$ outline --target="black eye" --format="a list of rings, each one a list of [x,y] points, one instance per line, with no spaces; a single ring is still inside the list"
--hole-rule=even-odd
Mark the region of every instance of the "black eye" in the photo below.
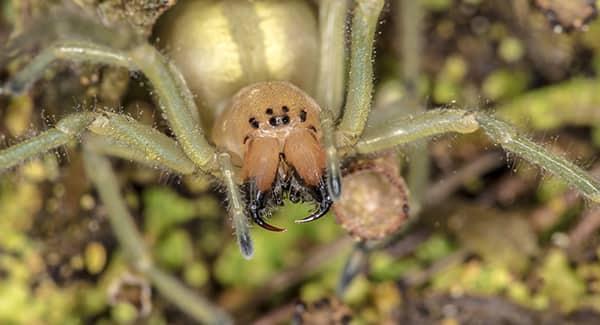
[[[271,108],[267,108],[265,112],[266,114],[271,115],[273,114],[273,109]]]
[[[259,128],[259,122],[253,117],[249,119],[249,122],[252,127],[256,129]]]
[[[269,119],[269,124],[272,126],[276,126],[278,125],[277,120],[275,117],[273,117]]]
[[[289,116],[285,115],[282,119],[283,124],[288,124],[290,121]]]
[[[289,112],[289,108],[286,106],[282,106],[282,109],[284,113],[285,113]]]
[[[301,122],[305,122],[307,118],[307,112],[304,110],[302,110],[299,115],[300,117]]]

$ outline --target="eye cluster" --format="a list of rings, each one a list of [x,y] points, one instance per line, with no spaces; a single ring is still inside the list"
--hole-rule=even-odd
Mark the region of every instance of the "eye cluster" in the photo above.
[[[288,125],[291,121],[291,119],[289,115],[290,109],[288,106],[285,105],[281,107],[281,114],[277,114],[272,107],[268,107],[264,112],[268,119],[267,121],[269,125],[275,127],[284,125]],[[251,117],[248,121],[251,126],[257,130],[260,126],[260,121],[255,117]],[[303,109],[302,109],[299,114],[300,122],[306,122],[308,113]]]

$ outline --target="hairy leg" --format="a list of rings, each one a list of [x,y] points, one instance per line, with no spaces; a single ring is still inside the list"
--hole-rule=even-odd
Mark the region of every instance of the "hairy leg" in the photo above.
[[[109,160],[93,151],[93,148],[84,147],[84,163],[88,175],[97,189],[99,195],[107,209],[109,220],[115,235],[125,253],[136,270],[148,278],[160,293],[197,321],[202,323],[219,324],[229,324],[234,323],[229,315],[203,297],[186,287],[178,280],[154,265],[141,235],[137,230],[133,219],[129,213],[120,193],[116,176],[112,170]]]
[[[406,91],[406,98],[409,103],[407,106],[412,107],[415,112],[424,112],[426,108],[418,92],[418,83],[421,72],[421,58],[423,54],[423,48],[422,43],[424,39],[423,27],[424,23],[424,10],[420,1],[406,0],[401,0],[397,8],[397,12],[396,17],[401,19],[401,30],[397,31],[402,45],[401,50],[400,64],[404,87]],[[425,139],[412,144],[405,152],[407,159],[407,171],[406,176],[407,184],[410,190],[411,211],[412,217],[417,216],[421,208],[424,198],[424,196],[429,184],[430,172],[430,162],[427,142]],[[412,113],[410,108],[407,113]]]
[[[372,65],[373,53],[373,42],[379,16],[384,4],[384,0],[357,0],[355,6],[351,29],[350,72],[346,92],[346,102],[343,115],[336,134],[337,147],[346,147],[351,146],[357,142],[365,127],[371,107],[373,84],[373,69]]]
[[[595,202],[600,202],[600,183],[579,167],[562,157],[554,155],[542,146],[535,143],[527,137],[520,133],[511,125],[483,112],[470,112],[463,110],[450,109],[446,110],[438,109],[397,119],[381,125],[368,128],[354,149],[356,153],[364,154],[382,150],[413,141],[450,132],[465,133],[471,133],[481,128],[493,141],[500,145],[506,150],[513,153],[559,177],[583,193],[586,197]]]
[[[221,167],[221,171],[227,191],[229,203],[229,208],[232,218],[236,236],[239,247],[244,258],[248,259],[252,258],[254,252],[253,243],[251,238],[243,199],[236,181],[230,155],[227,153],[220,153],[218,159],[219,163]]]
[[[55,128],[50,129],[32,138],[0,151],[0,171],[8,169],[26,160],[75,140],[86,131],[97,136],[90,139],[90,143],[98,152],[142,163],[155,167],[169,170],[182,174],[191,174],[196,170],[194,165],[187,157],[174,140],[148,126],[141,124],[133,119],[119,114],[105,112],[101,113],[91,112],[71,114],[59,121]]]
[[[5,85],[1,89],[0,93],[12,94],[24,91],[44,72],[48,65],[57,60],[69,60],[79,62],[84,61],[124,67],[131,70],[139,70],[149,79],[155,89],[160,107],[174,132],[183,150],[199,169],[207,172],[218,173],[218,168],[215,149],[208,142],[201,128],[198,113],[191,94],[183,78],[176,68],[162,55],[153,47],[146,43],[138,45],[129,50],[118,50],[105,46],[82,40],[75,41],[59,41],[44,50],[37,56],[30,63]]]
[[[320,106],[324,109],[330,110],[334,119],[337,119],[340,115],[343,98],[345,75],[345,42],[346,20],[348,13],[348,0],[325,0],[319,2],[319,17],[320,39],[328,41],[320,42],[319,68],[318,73],[316,93],[316,99]]]
[[[336,201],[341,195],[341,179],[340,164],[334,138],[335,120],[340,114],[343,97],[345,76],[345,27],[348,10],[348,0],[326,0],[319,2],[319,15],[320,37],[327,42],[320,42],[320,49],[319,64],[316,93],[316,99],[322,109],[320,119],[323,132],[321,140],[326,152],[327,189],[331,198]]]
[[[38,155],[66,144],[74,139],[84,131],[93,121],[96,117],[94,113],[81,113],[71,115],[58,122],[55,128],[46,131],[34,137],[15,145],[11,146],[0,151],[0,172],[8,169],[22,162]]]

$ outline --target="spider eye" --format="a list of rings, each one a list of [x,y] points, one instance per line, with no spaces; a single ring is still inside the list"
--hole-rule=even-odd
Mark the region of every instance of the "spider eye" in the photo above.
[[[272,126],[277,126],[278,124],[278,122],[276,118],[275,117],[271,117],[269,120],[269,124]]]
[[[302,110],[299,115],[300,117],[301,122],[305,122],[307,118],[307,112],[304,110]]]
[[[249,122],[252,127],[256,129],[259,128],[259,122],[253,117],[249,119]]]
[[[273,114],[273,109],[271,108],[267,108],[265,112],[266,114],[271,115]]]
[[[284,113],[288,113],[289,112],[289,108],[286,106],[282,106],[282,109]]]

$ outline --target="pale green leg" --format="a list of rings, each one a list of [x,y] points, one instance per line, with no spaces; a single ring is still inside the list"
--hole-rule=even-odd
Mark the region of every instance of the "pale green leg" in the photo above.
[[[319,2],[319,18],[320,40],[327,40],[320,43],[320,48],[319,67],[317,80],[316,99],[320,106],[331,111],[334,120],[340,116],[344,92],[344,86],[346,69],[345,58],[345,40],[346,20],[348,13],[348,0],[323,0]]]
[[[32,138],[0,151],[0,172],[8,169],[24,161],[61,146],[76,139],[86,130],[98,136],[89,138],[95,149],[102,153],[142,163],[158,168],[170,170],[180,174],[192,174],[195,170],[195,166],[187,157],[174,140],[152,128],[123,115],[111,113],[101,113],[88,112],[73,114],[59,121],[55,128],[50,129]]]
[[[160,137],[158,132],[136,124],[125,126],[118,130],[111,130],[110,127],[118,127],[125,123],[125,117],[113,116],[107,120],[120,120],[120,123],[103,126],[100,120],[96,122],[92,131],[99,134],[109,135],[114,133],[112,142],[113,146],[102,146],[97,149],[105,153],[136,161],[163,166],[182,174],[188,174],[198,170],[211,173],[218,177],[221,169],[216,159],[216,151],[208,142],[202,130],[199,115],[192,96],[183,77],[175,67],[153,47],[148,44],[139,45],[129,51],[118,50],[85,41],[60,41],[43,51],[3,88],[6,93],[16,93],[24,91],[36,80],[53,61],[61,59],[79,62],[85,61],[123,67],[132,70],[139,70],[145,74],[152,84],[156,92],[160,107],[174,132],[185,156],[182,155],[177,146],[166,146],[165,143],[173,141],[164,136]],[[54,141],[53,146],[59,146],[68,140],[58,137],[53,130],[43,141]],[[177,148],[176,152],[161,152],[161,148]],[[45,151],[44,143],[39,143],[38,147]],[[240,196],[229,190],[230,197]],[[10,154],[9,158],[16,155],[18,161],[19,154]],[[143,134],[153,135],[145,138]],[[143,153],[137,152],[142,148]],[[142,135],[136,136],[140,131]]]
[[[338,153],[335,143],[334,134],[333,132],[335,127],[333,118],[331,113],[328,109],[323,109],[320,114],[321,125],[322,129],[322,138],[321,136],[322,143],[325,149],[327,177],[326,178],[328,192],[332,199],[332,200],[336,201],[340,198],[342,189],[341,180],[342,178],[340,164]]]
[[[221,153],[218,157],[219,163],[221,167],[221,171],[225,185],[227,189],[230,213],[232,218],[238,245],[244,258],[251,259],[254,252],[253,243],[250,234],[248,220],[239,187],[235,180],[235,175],[230,155],[227,153]]]
[[[373,44],[375,32],[378,24],[378,19],[384,3],[384,0],[356,0],[352,22],[351,33],[350,72],[347,87],[346,102],[342,119],[338,127],[336,136],[336,140],[338,147],[350,147],[357,142],[365,127],[371,107],[373,84],[372,80],[373,78]]]
[[[398,6],[399,11],[397,16],[399,17],[402,23],[401,38],[402,49],[401,50],[401,63],[403,79],[407,95],[407,100],[417,113],[425,111],[425,107],[422,103],[418,93],[418,85],[421,68],[422,44],[422,32],[423,12],[420,1],[408,0],[401,0]],[[406,176],[407,184],[410,190],[411,215],[416,216],[420,210],[424,196],[429,184],[430,168],[430,162],[427,142],[425,139],[414,143],[405,151],[408,158],[408,168]]]
[[[184,174],[188,174],[194,172],[194,165],[173,140],[148,126],[143,125],[130,118],[116,114],[87,112],[74,114],[63,119],[53,128],[27,141],[0,151],[0,172],[25,160],[57,147],[75,139],[86,130],[90,132],[103,135],[103,139],[109,139],[114,142],[104,142],[92,141],[84,144],[84,160],[87,173],[98,190],[100,196],[107,208],[110,222],[116,237],[134,267],[141,273],[148,277],[159,291],[177,306],[200,322],[214,324],[232,324],[231,318],[223,311],[192,291],[188,289],[177,280],[155,266],[145,245],[119,193],[117,181],[107,158],[101,156],[98,152],[106,152],[161,168],[169,169]],[[114,152],[107,144],[117,144],[120,149]],[[97,135],[96,141],[101,136]],[[123,154],[128,149],[127,153]]]
[[[86,145],[93,148],[98,153],[131,160],[151,166],[169,169],[179,174],[190,174],[194,172],[194,165],[173,140],[152,128],[141,124],[130,118],[121,115],[108,113],[98,118],[89,128],[93,132],[99,136],[87,137]],[[244,204],[239,187],[236,183],[234,170],[228,153],[220,153],[217,161],[221,167],[221,174],[226,187],[229,200],[229,211],[232,217],[237,240],[241,251],[245,258],[250,259],[253,255],[253,245],[250,235],[249,227]]]
[[[25,90],[34,81],[39,78],[48,65],[56,60],[62,59],[80,62],[85,61],[123,67],[133,70],[140,70],[151,82],[157,94],[159,105],[175,134],[183,150],[199,169],[207,172],[218,173],[215,151],[205,137],[199,122],[199,116],[191,94],[180,74],[157,50],[148,44],[142,44],[127,52],[117,50],[85,41],[64,41],[56,43],[43,51],[28,65],[13,78],[2,90],[6,93],[17,93]]]
[[[600,183],[574,164],[562,157],[558,157],[520,133],[508,123],[499,120],[483,112],[469,112],[462,110],[448,110],[438,109],[411,116],[404,117],[379,126],[368,129],[355,147],[356,153],[364,154],[382,150],[421,139],[450,132],[465,133],[471,133],[481,128],[492,140],[500,145],[506,150],[513,153],[559,177],[583,193],[586,197],[595,202],[600,202]]]
[[[137,230],[132,218],[123,200],[118,187],[118,182],[108,159],[94,152],[92,148],[84,147],[84,163],[88,175],[97,189],[99,195],[107,209],[109,220],[115,235],[125,253],[137,271],[144,275],[151,281],[158,291],[186,313],[199,322],[210,324],[232,324],[233,320],[227,313],[201,296],[192,291],[170,275],[154,265],[141,235]]]
[[[334,136],[335,120],[340,113],[343,98],[345,67],[345,21],[348,9],[348,0],[324,0],[319,3],[319,16],[320,38],[328,41],[320,42],[320,53],[316,100],[322,108],[320,119],[323,132],[321,141],[325,149],[327,165],[326,167],[327,173],[326,177],[328,193],[335,202],[341,196],[341,177],[340,164]]]
[[[66,144],[74,139],[85,130],[88,125],[95,119],[96,115],[93,113],[78,113],[65,118],[58,123],[55,128],[46,131],[38,135],[20,143],[7,148],[0,151],[0,172],[4,171],[24,161],[37,156],[40,154],[59,147]]]
[[[165,135],[152,127],[140,123],[134,119],[127,116],[118,114],[105,112],[100,114],[88,128],[93,134],[98,135],[94,143],[99,144],[99,141],[108,142],[107,145],[97,145],[96,148],[102,153],[142,163],[153,167],[167,169],[182,175],[186,175],[191,174],[196,171],[195,165],[185,154],[175,140]]]

